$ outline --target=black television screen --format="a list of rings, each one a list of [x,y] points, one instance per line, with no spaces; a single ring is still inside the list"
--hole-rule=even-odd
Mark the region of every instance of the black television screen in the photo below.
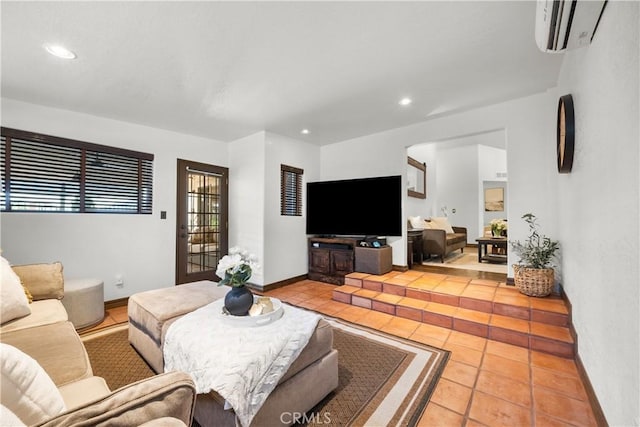
[[[401,176],[392,176],[307,183],[306,218],[306,233],[312,235],[375,236],[400,236],[402,232],[401,205],[402,186]]]

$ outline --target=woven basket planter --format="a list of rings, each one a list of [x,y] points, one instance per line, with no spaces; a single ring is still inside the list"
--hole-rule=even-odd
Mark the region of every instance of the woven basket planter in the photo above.
[[[554,268],[543,268],[545,269],[524,267],[519,265],[513,265],[514,273],[514,279],[515,285],[521,293],[529,296],[540,297],[548,296],[552,291],[555,283],[554,276]]]

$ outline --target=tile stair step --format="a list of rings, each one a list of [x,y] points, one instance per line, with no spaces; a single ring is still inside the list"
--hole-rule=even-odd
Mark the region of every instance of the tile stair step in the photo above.
[[[471,281],[469,286],[461,282],[447,281],[429,285],[419,282],[411,282],[401,285],[398,280],[376,280],[386,276],[368,276],[361,273],[357,273],[365,277],[355,279],[349,276],[345,279],[345,285],[334,290],[334,296],[336,292],[351,294],[360,290],[374,291],[380,293],[412,298],[421,300],[492,313],[524,320],[532,320],[557,326],[569,326],[569,313],[564,301],[558,298],[533,298],[522,295],[513,287],[502,287],[494,288],[476,283],[489,281]],[[425,289],[432,285],[435,289]],[[343,300],[350,299],[344,295]],[[482,287],[488,289],[483,292]]]
[[[488,305],[481,306],[465,305],[465,299],[459,299],[457,305],[452,304],[453,300],[434,298],[424,299],[403,295],[394,288],[391,293],[373,289],[369,286],[362,286],[365,282],[348,281],[350,283],[333,289],[333,300],[384,313],[458,331],[568,358],[574,357],[575,344],[567,326],[545,323],[549,319],[545,314],[550,313],[554,315],[559,313],[546,310],[545,304],[540,304],[537,310],[522,310],[523,306],[511,305],[506,301],[501,302],[491,310],[487,310]],[[553,303],[550,308],[557,311]],[[438,292],[432,292],[431,297]],[[489,301],[477,300],[485,303]]]
[[[551,325],[531,320],[524,320],[507,316],[433,302],[429,302],[413,298],[387,294],[361,289],[349,293],[357,299],[355,304],[352,299],[351,304],[402,317],[410,318],[414,320],[423,321],[424,316],[438,316],[442,318],[448,318],[452,321],[456,319],[489,326],[517,333],[536,335],[543,337],[552,334],[549,338],[568,343],[574,343],[567,327]],[[333,294],[342,293],[340,289],[336,289]]]

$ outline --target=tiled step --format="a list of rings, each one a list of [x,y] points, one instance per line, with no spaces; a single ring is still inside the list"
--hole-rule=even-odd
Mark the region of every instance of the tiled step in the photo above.
[[[569,312],[563,300],[558,296],[553,295],[545,298],[534,298],[523,295],[514,287],[500,282],[482,279],[471,279],[466,277],[410,271],[405,273],[393,272],[379,276],[360,273],[352,273],[345,278],[345,285],[395,295],[475,310],[487,313],[493,313],[524,320],[529,320],[559,326],[569,326]]]
[[[393,272],[381,276],[353,273],[345,277],[345,284],[333,290],[333,300],[390,314],[396,316],[448,328],[454,330],[564,357],[570,358],[574,356],[574,342],[569,330],[569,311],[560,297],[532,298],[521,294],[513,287],[499,282],[438,274],[410,271],[405,273]]]

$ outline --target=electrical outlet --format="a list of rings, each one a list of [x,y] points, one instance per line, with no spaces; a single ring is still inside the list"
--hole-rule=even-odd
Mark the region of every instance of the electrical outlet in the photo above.
[[[124,286],[124,281],[122,275],[116,275],[116,281],[115,284],[117,285],[115,286],[120,288]]]

